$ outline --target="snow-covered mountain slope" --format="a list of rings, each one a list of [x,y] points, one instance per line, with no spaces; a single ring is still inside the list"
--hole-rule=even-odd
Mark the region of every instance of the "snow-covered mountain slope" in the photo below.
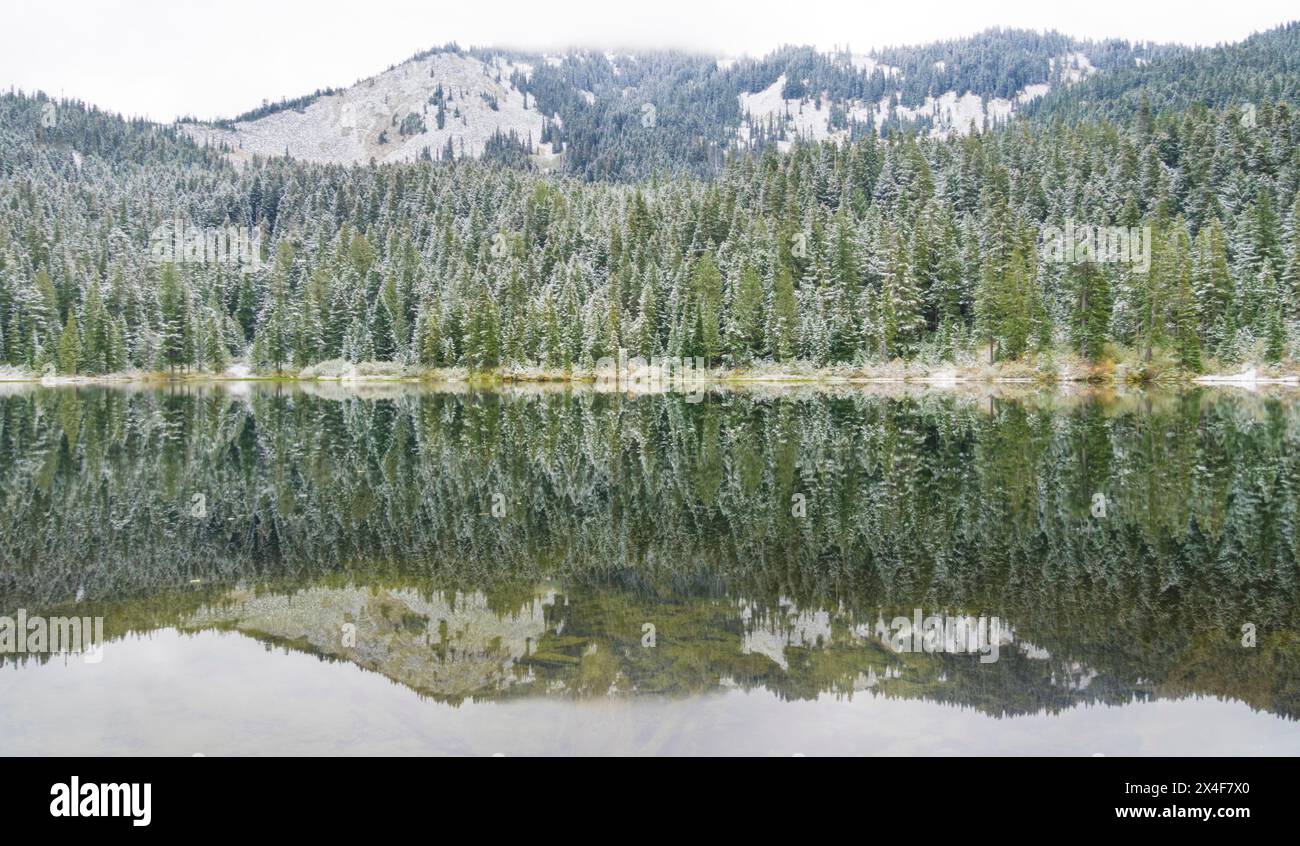
[[[900,91],[872,103],[857,99],[834,100],[825,94],[795,98],[782,97],[789,81],[784,73],[771,85],[758,93],[742,92],[737,97],[744,120],[738,131],[739,145],[748,147],[760,128],[768,138],[777,135],[780,148],[788,148],[795,138],[809,140],[844,139],[850,135],[849,124],[870,125],[882,134],[889,125],[923,123],[930,135],[937,137],[967,133],[972,126],[979,130],[1009,121],[1023,106],[1049,93],[1054,85],[1071,85],[1097,72],[1087,56],[1080,51],[1051,59],[1046,79],[1026,85],[1010,97],[988,97],[967,91],[948,90],[937,96],[927,95],[922,103],[912,106],[902,104]],[[904,74],[899,68],[883,64],[868,56],[853,55],[852,65],[869,73],[878,72],[888,79],[902,81]],[[933,63],[939,71],[944,70],[944,62]]]
[[[536,109],[533,101],[510,82],[513,72],[531,73],[531,67],[500,60],[490,64],[471,56],[453,52],[437,52],[411,60],[335,94],[320,96],[302,109],[284,109],[254,120],[235,122],[228,128],[204,124],[183,124],[183,129],[200,143],[227,144],[236,160],[256,154],[267,156],[288,154],[296,158],[331,163],[397,162],[417,159],[427,150],[430,158],[439,159],[450,144],[455,156],[479,156],[494,133],[511,134],[544,156],[552,151],[540,142],[544,116]]]
[[[799,140],[847,139],[868,131],[913,130],[940,137],[1004,124],[1033,103],[1123,66],[1170,51],[1165,47],[1079,41],[1058,34],[995,30],[966,39],[864,53],[786,46],[760,58],[710,56],[671,50],[618,53],[581,50],[542,53],[450,46],[426,52],[351,87],[260,108],[232,122],[181,124],[182,130],[198,141],[227,147],[232,158],[287,155],[304,160],[345,164],[500,154],[513,163],[527,157],[544,169],[560,167],[592,179],[626,179],[685,169],[704,175],[714,172],[729,151],[774,145],[784,149]]]

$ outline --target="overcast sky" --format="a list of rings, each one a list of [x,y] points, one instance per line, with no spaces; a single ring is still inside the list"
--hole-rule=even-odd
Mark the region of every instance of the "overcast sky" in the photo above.
[[[847,43],[856,50],[969,35],[992,25],[1052,29],[1080,37],[1216,44],[1300,17],[1296,0],[1238,0],[1232,3],[1150,2],[1146,0],[1029,1],[991,2],[829,0],[526,0],[367,0],[292,2],[273,0],[5,0],[0,16],[0,86],[78,98],[115,111],[166,121],[187,113],[203,118],[234,115],[268,100],[301,95],[322,87],[345,86],[402,60],[420,49],[455,41],[464,46],[500,45],[540,48],[568,46],[680,47],[732,55],[759,55],[783,43],[813,44],[824,49]]]

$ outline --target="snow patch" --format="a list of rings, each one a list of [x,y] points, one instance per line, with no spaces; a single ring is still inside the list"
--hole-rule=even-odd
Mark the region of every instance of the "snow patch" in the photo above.
[[[867,54],[852,54],[849,58],[851,65],[856,69],[865,71],[868,75],[878,70],[887,78],[895,78],[901,76],[900,68],[882,63]]]
[[[968,91],[960,95],[951,90],[936,97],[928,96],[920,106],[910,107],[896,103],[897,95],[884,97],[871,108],[856,107],[850,110],[850,117],[863,122],[870,116],[883,133],[885,123],[893,116],[905,122],[929,119],[931,124],[929,134],[933,137],[944,138],[951,134],[963,135],[968,132],[973,123],[977,129],[1010,121],[1019,107],[1047,94],[1051,87],[1049,83],[1034,83],[1026,86],[1011,99],[991,98],[986,101],[978,95]]]
[[[771,86],[757,93],[742,92],[738,97],[741,112],[749,117],[754,124],[762,126],[769,124],[785,127],[787,134],[810,140],[840,139],[848,135],[844,130],[832,132],[830,128],[831,103],[825,98],[786,99],[781,96],[787,80],[786,74],[781,74]],[[742,143],[748,144],[750,137],[749,126],[742,125],[738,130]],[[779,149],[787,149],[792,142],[787,140],[778,142]]]
[[[320,97],[301,110],[288,109],[226,129],[191,123],[181,127],[199,143],[226,144],[232,148],[232,158],[245,159],[253,155],[272,156],[288,154],[298,159],[339,164],[410,161],[418,158],[426,148],[436,158],[450,141],[456,155],[479,156],[494,132],[515,132],[521,141],[539,141],[544,117],[509,80],[511,70],[531,67],[495,62],[491,65],[467,55],[436,53],[424,58],[407,62],[334,95]],[[437,104],[431,101],[441,84],[445,107],[444,128],[437,128]],[[415,132],[404,135],[399,131],[404,120],[414,113]]]
[[[829,612],[822,610],[812,612],[799,610],[789,599],[781,598],[778,603],[780,610],[769,615],[758,615],[752,605],[744,603],[741,608],[741,617],[746,629],[742,646],[742,654],[758,654],[766,656],[784,670],[789,668],[785,652],[787,648],[806,648],[831,644],[832,630]]]
[[[1049,60],[1049,65],[1054,74],[1059,70],[1059,75],[1062,81],[1067,84],[1075,84],[1098,71],[1085,54],[1076,51],[1054,59]]]
[[[1016,95],[1016,102],[1021,104],[1026,103],[1046,95],[1051,89],[1050,83],[1029,84]]]

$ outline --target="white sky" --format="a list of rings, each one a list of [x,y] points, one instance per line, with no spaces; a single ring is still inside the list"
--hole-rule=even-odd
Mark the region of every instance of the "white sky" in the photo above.
[[[5,0],[0,13],[0,86],[78,98],[107,109],[166,121],[187,113],[203,118],[231,116],[270,100],[309,93],[317,88],[345,86],[407,58],[418,50],[455,40],[463,46],[503,45],[539,48],[568,46],[681,47],[731,55],[760,55],[781,44],[813,44],[823,49],[847,43],[856,50],[964,36],[991,26],[1053,28],[1078,37],[1212,44],[1241,38],[1300,16],[1296,0],[1238,0],[1232,3],[1154,0],[1014,0],[998,3],[963,0],[727,0],[349,0],[217,0],[98,0]]]

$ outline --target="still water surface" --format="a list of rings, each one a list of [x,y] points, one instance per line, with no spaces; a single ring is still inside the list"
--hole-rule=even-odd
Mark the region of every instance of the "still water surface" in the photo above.
[[[1295,396],[1212,391],[1124,394],[833,389],[718,391],[695,403],[674,395],[624,396],[577,390],[435,391],[395,385],[358,388],[239,385],[156,389],[10,387],[0,400],[0,615],[103,617],[103,660],[35,653],[0,655],[0,754],[508,754],[587,753],[918,754],[1300,754],[1300,565],[1300,407]],[[931,639],[899,631],[900,620],[946,623]]]

